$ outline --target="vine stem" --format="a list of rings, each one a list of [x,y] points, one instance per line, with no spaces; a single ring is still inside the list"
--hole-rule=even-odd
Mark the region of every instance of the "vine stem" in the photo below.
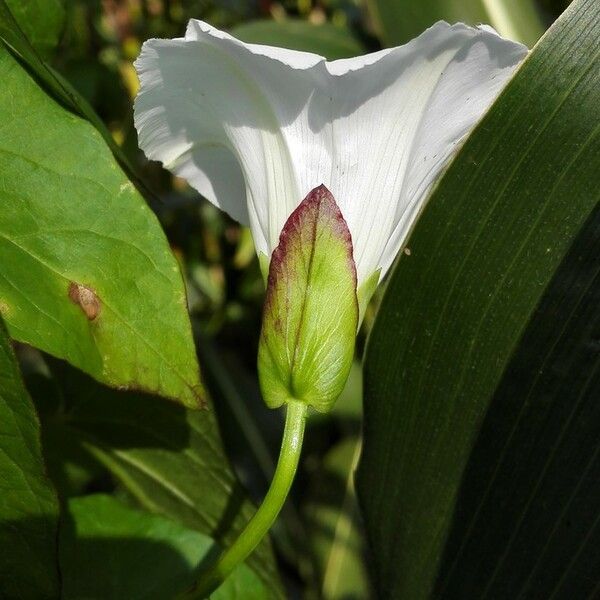
[[[269,530],[278,516],[292,485],[298,465],[302,447],[308,404],[295,400],[290,400],[287,404],[286,418],[280,453],[273,479],[263,502],[234,543],[220,555],[217,559],[198,579],[193,589],[184,594],[181,598],[186,600],[205,599],[220,586],[237,565],[241,563],[249,556]]]

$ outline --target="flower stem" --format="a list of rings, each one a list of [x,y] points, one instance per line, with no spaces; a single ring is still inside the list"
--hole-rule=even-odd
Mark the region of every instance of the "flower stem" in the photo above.
[[[273,525],[283,505],[291,487],[297,468],[301,451],[306,420],[307,404],[292,399],[287,405],[286,422],[278,462],[271,485],[262,503],[246,527],[232,545],[221,554],[216,561],[200,576],[193,589],[184,596],[187,600],[206,598],[221,585],[234,568],[248,557]]]

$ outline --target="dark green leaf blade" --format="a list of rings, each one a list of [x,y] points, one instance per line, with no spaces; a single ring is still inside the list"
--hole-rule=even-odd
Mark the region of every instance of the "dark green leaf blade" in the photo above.
[[[100,385],[65,364],[53,364],[54,381],[60,385],[65,404],[61,410],[47,416],[43,426],[46,437],[68,439],[71,446],[78,444],[82,453],[86,453],[98,460],[145,510],[168,517],[190,529],[204,533],[223,545],[230,543],[253,515],[255,508],[246,498],[244,491],[232,472],[222,449],[217,424],[212,410],[193,411],[155,397],[139,393],[121,392]],[[265,541],[247,562],[268,586],[274,598],[282,598],[281,586],[269,542]],[[46,400],[38,398],[41,413]],[[66,460],[71,460],[74,451],[70,450]],[[57,460],[54,455],[55,470]]]
[[[543,39],[469,139],[432,196],[430,203],[410,240],[411,255],[400,260],[392,276],[368,346],[365,368],[365,449],[359,473],[359,492],[375,557],[375,580],[383,597],[426,598],[433,589],[459,489],[460,482],[489,403],[546,288],[583,224],[599,201],[596,178],[600,168],[599,110],[597,78],[600,41],[600,7],[592,0],[576,1]]]
[[[306,21],[290,19],[280,22],[266,20],[260,21],[251,21],[237,26],[230,32],[236,37],[248,43],[261,44],[287,48],[319,54],[330,60],[352,57],[364,53],[364,48],[348,29],[327,23],[319,25],[314,25]]]
[[[197,569],[211,549],[213,542],[208,536],[186,528],[166,518],[129,508],[111,496],[93,495],[69,500],[66,526],[61,527],[60,544],[61,571],[63,580],[63,599],[70,600],[93,598],[108,600],[163,600],[184,592],[193,582]],[[234,600],[242,597],[254,600],[262,600],[270,597],[260,579],[243,563],[236,569],[219,590],[211,597],[217,600]]]
[[[600,466],[600,300],[600,206],[583,229],[553,279],[501,381],[484,421],[465,473],[435,595],[440,598],[496,598],[506,596],[513,598],[592,598],[600,579],[597,568],[600,560],[599,480]]]
[[[110,385],[147,389],[193,407],[200,404],[202,393],[181,274],[157,220],[118,166],[95,128],[50,100],[6,49],[0,46],[0,76],[3,88],[0,97],[0,202],[0,309],[12,337],[63,358]]]
[[[50,482],[46,476],[41,447],[38,420],[31,400],[23,384],[17,363],[4,324],[0,318],[0,549],[0,597],[5,598],[35,599],[44,598],[56,598],[59,594],[59,580],[56,547],[58,528],[58,500]]]

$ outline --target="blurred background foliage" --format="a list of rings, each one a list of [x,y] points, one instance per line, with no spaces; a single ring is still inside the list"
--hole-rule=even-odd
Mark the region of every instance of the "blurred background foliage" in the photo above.
[[[478,2],[401,0],[169,0],[37,0],[53,4],[53,11],[46,10],[47,39],[32,39],[37,49],[90,103],[155,196],[147,199],[159,218],[183,270],[188,293],[188,303],[200,358],[214,402],[225,446],[241,480],[254,500],[259,501],[269,484],[279,447],[281,427],[280,415],[267,410],[261,402],[255,370],[256,355],[264,289],[249,230],[238,225],[157,164],[147,162],[138,149],[131,107],[139,85],[132,65],[144,40],[153,37],[175,37],[183,35],[188,18],[199,18],[251,42],[285,46],[313,52],[335,59],[372,51],[408,39],[439,18],[477,22],[487,16]],[[357,361],[344,394],[331,414],[310,419],[301,469],[291,500],[272,533],[277,554],[291,597],[362,598],[369,597],[364,540],[359,524],[352,477],[360,449],[361,399],[361,370],[358,363],[376,310],[372,305],[364,321],[359,341]],[[99,491],[126,494],[110,476],[93,461],[81,460],[57,467],[54,480],[63,496],[76,496]],[[516,27],[517,34],[530,45],[569,4],[568,0],[539,0],[534,4],[518,0],[520,12],[526,3],[531,10]],[[8,3],[27,33],[27,12],[35,13],[35,1],[12,0]],[[21,356],[31,371],[38,369],[28,350]],[[60,39],[56,50],[50,51],[56,39]]]

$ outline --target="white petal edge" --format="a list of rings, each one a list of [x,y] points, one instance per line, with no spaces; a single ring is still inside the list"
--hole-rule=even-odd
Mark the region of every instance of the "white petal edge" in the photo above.
[[[135,119],[141,146],[149,157],[160,161],[234,218],[251,226],[258,251],[270,256],[286,218],[311,189],[323,183],[333,192],[352,233],[360,284],[379,268],[382,276],[389,267],[425,202],[429,189],[462,140],[493,101],[527,52],[524,46],[500,38],[490,27],[477,28],[440,22],[404,46],[354,58],[329,62],[315,54],[244,43],[202,22],[193,20],[189,23],[185,39],[147,41],[136,64],[142,87],[135,104]]]

